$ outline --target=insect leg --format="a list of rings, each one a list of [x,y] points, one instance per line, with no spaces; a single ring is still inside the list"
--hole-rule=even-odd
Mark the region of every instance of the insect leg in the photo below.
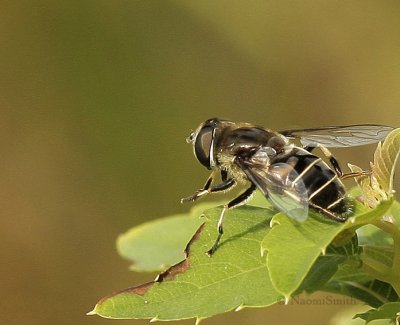
[[[327,209],[315,204],[311,202],[309,202],[310,206],[314,209],[326,216],[330,219],[336,221],[336,222],[340,222],[342,223],[346,221],[347,219],[346,217],[339,215],[336,214],[332,212]]]
[[[224,205],[217,225],[218,233],[218,235],[214,244],[208,252],[207,250],[207,255],[212,256],[216,250],[223,233],[223,224],[224,216],[228,209],[235,207],[245,202],[252,194],[255,191],[256,187],[253,183],[251,186],[237,197],[231,201],[229,203]]]
[[[226,181],[228,177],[228,174],[226,170],[221,169],[221,177],[222,181]]]
[[[343,173],[340,166],[338,161],[326,147],[320,145],[319,147],[323,153],[329,160],[329,161],[333,168],[336,174],[341,178],[343,175]]]
[[[235,184],[235,180],[231,178],[225,180],[220,184],[213,186],[211,186],[212,180],[213,180],[212,175],[211,175],[206,182],[203,188],[198,190],[192,195],[188,197],[184,198],[181,199],[181,203],[192,202],[193,202],[199,198],[209,193],[217,192],[222,191],[228,189],[234,185]]]
[[[340,179],[352,178],[353,177],[367,176],[371,174],[371,172],[369,171],[354,172],[348,173],[343,173],[340,166],[338,161],[337,160],[327,148],[323,146],[319,146],[319,147],[324,154],[329,160],[334,169],[335,173],[337,174]]]
[[[305,146],[304,149],[311,153],[316,147],[314,146]]]

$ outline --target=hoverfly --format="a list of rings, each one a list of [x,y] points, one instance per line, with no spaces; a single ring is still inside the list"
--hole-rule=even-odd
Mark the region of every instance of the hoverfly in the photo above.
[[[192,143],[195,156],[200,163],[212,172],[203,187],[190,196],[182,199],[181,202],[192,202],[207,194],[228,190],[238,183],[249,184],[248,188],[236,198],[224,205],[218,223],[218,235],[213,246],[207,253],[211,256],[217,248],[223,232],[223,220],[227,210],[245,203],[258,188],[276,208],[295,220],[302,222],[307,218],[309,208],[317,211],[328,218],[338,222],[345,222],[352,212],[351,200],[346,196],[346,191],[342,182],[344,178],[368,175],[368,171],[344,174],[336,160],[327,148],[332,147],[350,147],[375,143],[384,139],[393,128],[388,126],[369,124],[290,130],[277,132],[247,123],[236,123],[223,119],[213,118],[205,121],[186,139],[188,143]],[[311,151],[319,147],[329,160],[331,167]],[[218,172],[221,177],[222,183],[213,185],[213,180]],[[303,148],[289,142],[293,139],[299,139]]]

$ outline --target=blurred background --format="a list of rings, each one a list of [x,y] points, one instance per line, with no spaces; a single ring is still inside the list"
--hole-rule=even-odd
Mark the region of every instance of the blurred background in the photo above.
[[[376,123],[400,126],[400,1],[209,1],[41,1],[34,1],[2,1],[0,5],[0,149],[1,262],[0,271],[0,322],[6,324],[147,324],[147,321],[115,321],[85,315],[101,297],[113,291],[154,279],[154,274],[141,275],[128,271],[128,263],[116,254],[115,241],[120,233],[147,220],[189,210],[178,202],[202,184],[209,173],[196,162],[184,138],[204,120],[214,116],[255,123],[275,130],[355,123]],[[288,305],[226,314],[203,322],[209,324],[250,322],[254,324],[324,324],[346,306],[318,305]],[[349,161],[367,168],[375,147],[369,147],[333,150],[343,165]]]

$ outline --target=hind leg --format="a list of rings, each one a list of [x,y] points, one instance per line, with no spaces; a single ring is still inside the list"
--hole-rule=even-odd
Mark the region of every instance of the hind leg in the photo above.
[[[363,171],[357,172],[343,173],[339,163],[335,157],[334,157],[330,151],[330,150],[323,146],[318,146],[324,154],[328,159],[334,170],[340,179],[344,179],[351,178],[367,176],[371,175],[371,171]],[[316,147],[308,147],[311,149],[305,149],[311,152],[311,150],[315,148]]]

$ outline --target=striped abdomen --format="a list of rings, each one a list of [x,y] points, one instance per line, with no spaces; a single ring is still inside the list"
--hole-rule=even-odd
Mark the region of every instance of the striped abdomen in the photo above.
[[[335,172],[320,158],[303,149],[295,147],[289,155],[282,157],[279,161],[290,165],[296,170],[297,174],[294,181],[300,181],[304,182],[308,195],[310,207],[325,215],[329,218],[343,223],[351,212],[351,208],[350,203],[346,195],[345,189],[343,184]]]

